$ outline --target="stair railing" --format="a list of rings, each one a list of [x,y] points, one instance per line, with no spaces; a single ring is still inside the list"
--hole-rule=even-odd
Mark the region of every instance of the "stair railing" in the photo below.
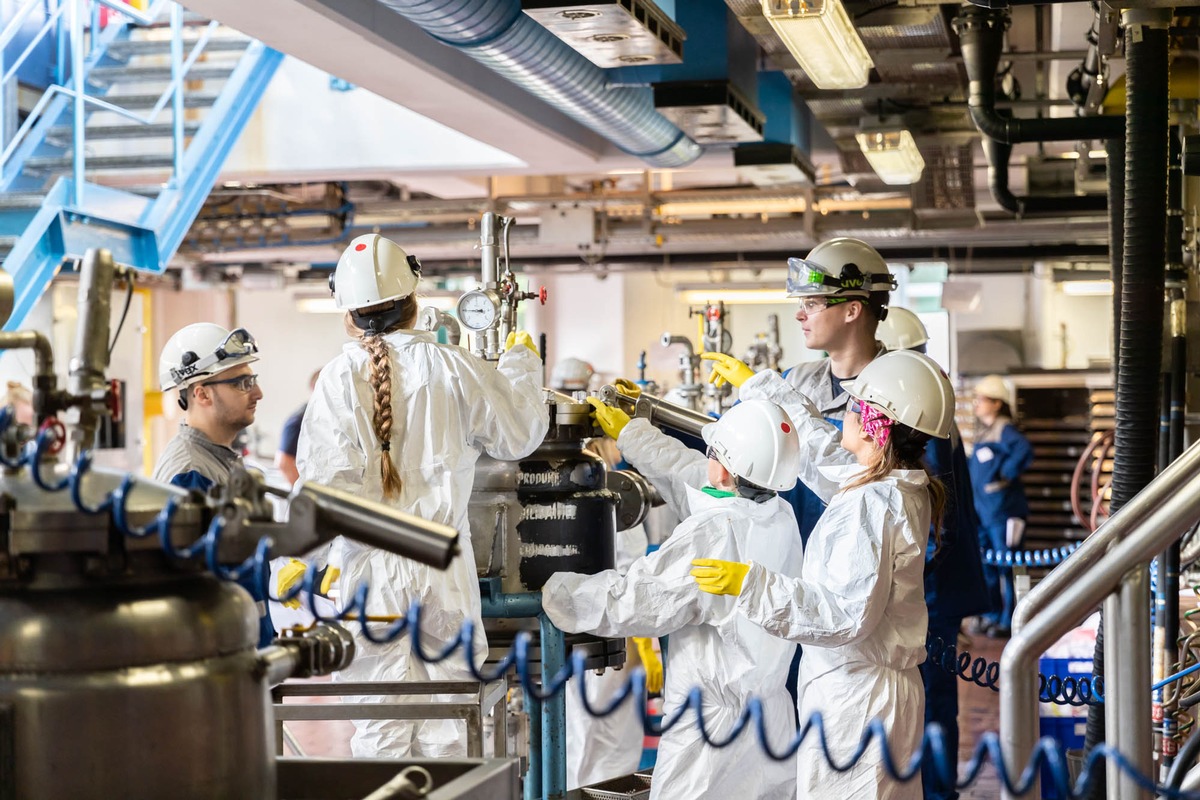
[[[0,72],[0,142],[7,127],[4,123],[14,111],[3,104],[19,69],[42,39],[54,32],[60,47],[64,41],[71,57],[69,86],[58,69],[59,82],[48,87],[21,126],[0,152],[0,175],[5,185],[44,137],[45,133],[63,111],[63,99],[69,99],[73,107],[72,144],[72,204],[80,206],[86,170],[86,106],[90,106],[119,115],[139,124],[152,125],[170,101],[173,111],[172,140],[173,166],[169,186],[178,187],[187,177],[182,174],[184,158],[184,83],[188,73],[203,52],[219,22],[211,21],[185,57],[183,53],[183,7],[171,0],[157,0],[143,13],[117,0],[61,0],[39,31],[12,65]],[[144,116],[86,92],[87,77],[103,56],[105,49],[132,22],[147,25],[156,23],[167,6],[170,10],[170,53],[171,79],[148,114]],[[0,33],[0,69],[3,65],[3,49],[13,40],[32,10],[43,5],[43,0],[27,0]],[[100,33],[98,12],[101,5],[122,15]],[[91,10],[91,37],[86,36],[84,21]],[[31,134],[37,128],[42,135]]]

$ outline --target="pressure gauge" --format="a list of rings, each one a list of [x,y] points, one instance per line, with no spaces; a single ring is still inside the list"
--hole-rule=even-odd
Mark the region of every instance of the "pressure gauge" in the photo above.
[[[499,300],[493,293],[483,290],[474,290],[461,295],[457,305],[457,315],[462,325],[473,331],[480,331],[490,328],[496,323],[499,313]]]

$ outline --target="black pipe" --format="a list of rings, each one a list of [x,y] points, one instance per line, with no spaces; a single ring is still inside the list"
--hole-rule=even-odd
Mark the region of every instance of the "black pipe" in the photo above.
[[[1168,37],[1169,10],[1126,11],[1125,45],[1126,59],[1126,148],[1124,238],[1121,297],[1120,354],[1117,364],[1115,446],[1111,507],[1114,514],[1154,478],[1159,381],[1162,365],[1162,345],[1167,189],[1169,81]],[[1084,757],[1104,737],[1102,717],[1089,713]],[[1106,790],[1102,772],[1092,785],[1089,797],[1103,797]]]
[[[1115,370],[1119,362],[1122,283],[1122,271],[1124,252],[1124,213],[1126,153],[1124,136],[1107,140],[1106,178],[1108,187],[1109,211],[1109,256],[1113,289],[1112,301],[1113,309],[1113,349],[1112,366],[1114,370],[1114,388],[1116,384]]]
[[[1010,21],[1006,10],[964,6],[953,20],[953,28],[959,36],[963,62],[969,81],[968,108],[975,126],[986,136],[1010,144],[1025,142],[1107,139],[1124,135],[1125,117],[1112,115],[1060,118],[1037,118],[1025,119],[1001,116],[996,109],[995,75],[1000,62],[1004,33]]]
[[[1070,74],[1067,79],[1067,93],[1073,103],[1081,108],[1086,106],[1088,96],[1100,75],[1101,63],[1099,48],[1099,30],[1101,26],[1102,8],[1097,4],[1093,21],[1086,35],[1088,47],[1081,62]]]
[[[1019,217],[1041,213],[1051,213],[1055,214],[1104,211],[1108,206],[1108,198],[1102,195],[1064,196],[1034,196],[1016,197],[1009,188],[1009,159],[1013,145],[985,136],[981,140],[988,167],[988,183],[992,196],[1001,207]]]

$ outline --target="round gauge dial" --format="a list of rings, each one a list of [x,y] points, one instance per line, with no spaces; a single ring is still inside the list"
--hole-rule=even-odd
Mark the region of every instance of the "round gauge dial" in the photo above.
[[[457,305],[457,315],[462,325],[471,330],[478,331],[490,328],[496,321],[499,311],[497,302],[490,294],[482,290],[473,290],[461,296]]]

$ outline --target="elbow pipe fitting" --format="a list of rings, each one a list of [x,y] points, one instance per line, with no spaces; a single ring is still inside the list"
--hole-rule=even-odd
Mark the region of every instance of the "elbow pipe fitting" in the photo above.
[[[1003,116],[996,111],[995,77],[1002,53],[1003,35],[1010,22],[1007,10],[966,5],[953,20],[952,26],[960,39],[963,62],[969,80],[968,107],[973,123],[984,136],[1009,144],[1040,141],[1063,141],[1093,139],[1108,139],[1124,135],[1125,117],[1113,115],[1048,119],[1021,119]]]

